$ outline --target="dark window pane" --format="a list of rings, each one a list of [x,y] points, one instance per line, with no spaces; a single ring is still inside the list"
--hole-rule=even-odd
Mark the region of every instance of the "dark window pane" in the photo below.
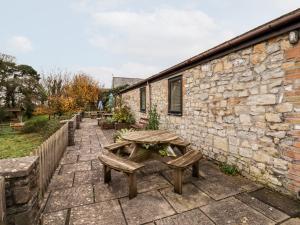
[[[140,109],[141,111],[145,111],[146,109],[146,88],[144,87],[145,88],[141,88],[140,91]]]
[[[180,78],[169,80],[169,112],[172,112],[181,113],[182,105],[182,87],[181,76]]]

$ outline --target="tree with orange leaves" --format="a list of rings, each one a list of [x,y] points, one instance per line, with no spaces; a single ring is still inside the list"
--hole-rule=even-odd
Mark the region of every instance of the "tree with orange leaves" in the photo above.
[[[77,109],[84,109],[92,105],[96,105],[99,97],[100,91],[100,87],[98,82],[96,81],[91,77],[85,74],[78,74],[73,77],[73,79],[66,85],[65,90],[65,96],[68,100],[67,102],[73,107]],[[73,99],[72,101],[69,99]]]

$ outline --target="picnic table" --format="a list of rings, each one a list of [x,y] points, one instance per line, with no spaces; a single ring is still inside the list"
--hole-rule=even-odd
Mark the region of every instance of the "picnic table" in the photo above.
[[[169,156],[175,157],[177,156],[170,145],[171,145],[171,142],[180,138],[177,134],[164,130],[149,130],[145,131],[140,131],[130,132],[122,136],[122,139],[131,143],[128,152],[130,152],[129,159],[133,161],[139,162],[151,159],[153,159],[165,161],[170,159],[170,157],[162,157],[157,151],[153,151],[150,149],[146,149],[145,146],[151,146],[164,145],[167,149]]]
[[[107,154],[100,155],[99,160],[104,164],[104,182],[106,183],[110,182],[111,178],[110,170],[112,169],[124,172],[129,177],[129,198],[133,198],[137,195],[136,172],[145,165],[141,163],[147,160],[158,160],[165,163],[173,169],[174,173],[174,192],[181,194],[182,192],[183,174],[184,170],[191,166],[193,167],[192,174],[195,177],[199,177],[199,161],[202,157],[201,151],[193,150],[186,152],[186,149],[189,143],[185,141],[176,134],[165,130],[150,130],[145,131],[140,131],[130,132],[122,136],[123,141],[106,146],[105,149],[109,151]],[[167,150],[167,156],[161,155],[161,147]],[[130,157],[121,157],[125,152]],[[175,154],[175,150],[179,150]]]

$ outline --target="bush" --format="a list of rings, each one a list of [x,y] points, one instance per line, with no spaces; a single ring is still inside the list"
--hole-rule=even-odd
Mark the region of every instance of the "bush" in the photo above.
[[[222,172],[226,174],[235,176],[236,175],[240,172],[238,170],[234,165],[230,165],[223,163],[221,164],[220,165],[220,169]]]
[[[115,108],[114,114],[113,112],[113,117],[112,117],[115,122],[120,123],[127,123],[131,124],[135,122],[134,118],[130,111],[129,107],[125,106],[121,106],[117,108]]]
[[[25,124],[23,128],[22,127],[22,132],[27,133],[39,132],[40,131],[44,129],[48,122],[48,118],[44,116],[40,116],[31,119],[25,122]]]
[[[148,130],[158,130],[159,128],[159,123],[160,117],[158,113],[157,112],[157,106],[155,105],[154,104],[153,108],[148,111],[148,120],[149,118],[148,124],[146,128]]]

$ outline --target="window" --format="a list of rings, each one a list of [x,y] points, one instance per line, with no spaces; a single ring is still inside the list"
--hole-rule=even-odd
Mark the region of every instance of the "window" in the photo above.
[[[174,114],[181,115],[182,113],[182,76],[180,76],[173,78],[169,79],[168,84],[168,111],[170,114]]]
[[[146,87],[142,87],[141,89],[140,87],[140,111],[142,112],[146,112]]]

